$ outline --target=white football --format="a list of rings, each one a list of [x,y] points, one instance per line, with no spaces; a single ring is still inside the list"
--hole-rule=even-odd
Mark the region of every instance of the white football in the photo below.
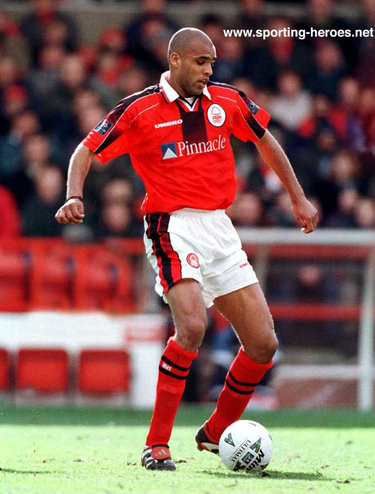
[[[273,450],[273,445],[271,437],[267,429],[262,425],[254,421],[248,420],[240,420],[233,423],[227,427],[221,436],[219,443],[219,455],[225,465],[231,470],[236,471],[240,470],[251,471],[260,471],[266,468],[271,459]]]

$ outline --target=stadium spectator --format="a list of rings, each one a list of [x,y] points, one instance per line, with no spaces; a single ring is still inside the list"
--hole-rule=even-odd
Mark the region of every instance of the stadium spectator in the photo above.
[[[351,187],[359,191],[364,191],[365,184],[362,183],[361,170],[361,166],[359,161],[355,154],[346,150],[341,150],[333,157],[330,173],[330,178],[338,187],[340,189]]]
[[[62,200],[64,187],[64,179],[61,171],[57,166],[49,165],[39,169],[34,177],[36,195],[27,200],[24,204],[22,211],[23,234],[27,236],[38,237],[48,237],[61,235],[63,229],[61,225],[53,221],[54,217],[53,212]]]
[[[281,72],[277,80],[278,91],[277,95],[273,97],[270,105],[270,109],[275,120],[288,130],[295,130],[298,126],[310,113],[312,105],[311,96],[302,87],[302,82],[300,77],[296,71],[286,70]]]
[[[314,185],[314,191],[317,198],[322,206],[325,220],[337,210],[338,202],[338,196],[341,191],[347,188],[353,188],[360,194],[365,193],[367,184],[363,180],[361,173],[361,168],[360,163],[356,155],[348,150],[342,149],[333,156],[328,175],[317,179]]]
[[[50,144],[48,138],[43,134],[33,134],[25,138],[22,147],[22,155],[17,164],[17,170],[15,174],[8,178],[5,182],[12,191],[19,207],[22,209],[25,203],[36,194],[35,183],[36,178],[40,171],[50,164],[51,152]]]
[[[92,87],[97,89],[97,91],[103,95],[103,92],[107,93],[105,100],[106,105],[111,108],[116,102],[125,95],[119,93],[120,80],[127,71],[133,67],[135,63],[133,57],[127,54],[127,41],[125,33],[121,28],[108,28],[99,36],[97,44],[97,51],[95,57],[95,62],[93,65],[93,72]]]
[[[275,203],[274,207],[270,210],[270,220],[275,226],[286,227],[292,227],[294,224],[293,216],[290,210],[291,205],[289,195],[285,191],[281,191],[276,197]]]
[[[27,90],[24,88],[26,87],[14,85],[6,89],[3,93],[3,97],[4,111],[7,117],[11,119],[18,114],[19,114],[26,110],[29,105],[29,100]]]
[[[215,65],[215,78],[219,81],[224,82],[228,82],[236,77],[241,76],[245,73],[245,57],[244,59],[245,51],[242,41],[238,38],[233,37],[231,38],[227,38],[222,45],[218,60]]]
[[[34,64],[37,64],[38,54],[44,43],[48,43],[54,45],[62,46],[69,51],[75,51],[77,44],[77,36],[75,23],[71,17],[56,10],[57,2],[54,0],[31,0],[32,11],[25,15],[21,21],[21,29],[25,37],[28,41],[30,45]]]
[[[98,54],[94,73],[91,79],[91,85],[97,92],[101,94],[102,99],[106,102],[107,106],[113,106],[118,100],[116,89],[117,91],[122,70],[121,63],[121,56],[111,51],[103,51]]]
[[[298,269],[296,279],[297,282],[294,286],[294,294],[290,294],[289,299],[308,304],[317,303],[337,302],[337,300],[339,287],[335,284],[332,283],[332,277],[328,276],[327,271],[323,270],[318,264],[306,264]]]
[[[122,238],[135,237],[143,237],[143,228],[141,223],[135,219],[129,204],[117,202],[112,202],[105,203],[101,209],[101,214],[95,232],[96,236],[101,237],[118,237]]]
[[[230,216],[234,225],[237,226],[247,226],[252,227],[264,225],[264,212],[262,203],[258,196],[252,192],[246,192],[244,193],[238,193],[232,207]]]
[[[31,69],[26,76],[26,83],[31,95],[33,101],[33,105],[37,108],[39,112],[44,112],[43,103],[57,85],[59,81],[59,75],[66,53],[64,49],[60,46],[42,46],[38,55],[38,62],[37,66]]]
[[[264,0],[242,0],[239,2],[240,12],[234,24],[236,28],[248,29],[252,29],[255,31],[258,29],[263,29],[267,21],[267,18],[264,13],[265,9],[265,4]],[[243,41],[248,51],[254,48],[258,48],[262,46],[263,42],[262,38],[250,37]]]
[[[20,69],[15,59],[9,56],[5,55],[6,56],[0,56],[0,95],[7,89],[15,85],[22,83],[22,79]]]
[[[373,145],[374,140],[372,123],[374,119],[375,115],[375,88],[370,86],[363,87],[359,98],[359,102],[358,106],[357,113],[359,119],[360,127],[360,138],[358,135],[357,147],[357,151],[363,151],[367,148]]]
[[[160,35],[164,36],[173,33],[178,27],[177,23],[167,15],[166,10],[167,4],[166,0],[142,0],[140,3],[140,15],[136,19],[125,26],[125,30],[128,43],[128,52],[137,62],[143,64],[153,71],[157,72],[160,68],[159,61],[155,61],[151,50],[152,46],[148,41],[152,39],[156,42],[155,36]],[[163,67],[164,69],[165,59],[164,61]]]
[[[102,105],[99,93],[87,86],[83,86],[75,92],[72,104],[72,111],[74,115],[78,118],[80,114],[82,114],[86,109],[95,108]]]
[[[168,47],[168,41],[173,31],[169,29],[166,23],[162,22],[155,22],[155,20],[148,20],[143,27],[145,39],[146,39],[145,45],[150,55],[150,57],[147,66],[154,73],[154,77],[168,67],[167,61],[165,55],[165,51]]]
[[[80,89],[73,93],[72,94],[72,100],[64,115],[64,122],[69,122],[69,127],[63,126],[56,128],[60,144],[60,154],[63,163],[67,164],[72,151],[87,133],[103,114],[105,107],[100,103],[100,99],[98,103],[94,103],[94,93],[90,92],[91,96],[88,97],[84,87],[84,92]],[[85,111],[81,112],[79,110],[82,105],[81,97],[86,101],[91,98],[89,106],[85,107]],[[83,94],[87,96],[81,96]]]
[[[0,111],[0,135],[6,135],[9,131],[12,123],[12,119],[22,112],[26,111],[30,103],[28,93],[25,87],[18,85],[14,85],[5,89],[2,94],[2,111]]]
[[[359,45],[358,51],[359,53],[357,62],[352,64],[356,75],[361,83],[366,85],[373,86],[375,85],[375,74],[373,69],[375,62],[375,47],[373,37],[358,37],[356,40]],[[375,3],[371,0],[361,0],[362,11],[362,15],[357,24],[360,29],[375,29]]]
[[[321,39],[314,53],[314,62],[310,65],[306,80],[305,79],[306,87],[314,93],[324,94],[332,101],[337,100],[337,89],[339,82],[347,73],[347,68],[339,45],[335,42],[328,39]]]
[[[96,172],[96,181],[101,180],[103,184],[100,195],[100,208],[95,208],[100,210],[99,217],[93,214],[89,220],[92,231],[96,237],[142,237],[143,233],[143,220],[139,219],[135,212],[134,202],[135,197],[133,185],[129,179],[125,178],[123,172],[121,176],[116,176],[117,172],[99,164],[102,170]],[[92,201],[98,200],[93,196]],[[94,176],[95,174],[95,164],[94,166]]]
[[[31,75],[29,82],[34,106],[40,116],[44,127],[48,128],[49,132],[58,132],[67,125],[70,115],[72,102],[76,91],[89,82],[88,77],[84,63],[81,57],[76,54],[66,55],[59,49],[54,52],[50,58],[46,57],[42,60],[48,65],[45,65]],[[50,67],[47,63],[53,58]]]
[[[246,74],[257,86],[273,90],[275,90],[276,86],[277,77],[280,71],[288,69],[294,70],[299,73],[305,85],[310,67],[311,53],[306,47],[297,42],[296,38],[284,36],[278,37],[268,37],[265,43],[248,51],[246,58],[246,65],[247,69]],[[292,28],[292,22],[286,18],[278,17],[269,20],[265,27],[270,30],[280,30]]]
[[[30,50],[27,42],[23,37],[20,29],[16,21],[9,16],[5,11],[0,8],[0,56],[7,55],[16,61],[18,67],[24,72],[28,70],[30,63]]]
[[[317,30],[321,29],[326,30],[341,30],[350,29],[354,27],[351,23],[336,15],[334,7],[336,3],[334,0],[307,0],[306,4],[306,9],[304,9],[304,19],[296,25],[298,29],[306,29],[309,33],[311,28]],[[349,37],[336,37],[335,40],[338,43],[347,63],[351,64],[356,63],[358,51],[356,39]],[[315,51],[320,42],[321,38],[314,36],[307,36],[302,42]]]
[[[209,13],[211,14],[206,14],[200,18],[199,23],[199,28],[205,32],[212,40],[216,47],[218,55],[220,56],[222,47],[225,43],[226,39],[223,34],[223,29],[225,25],[222,18],[215,14]]]
[[[330,227],[341,228],[354,228],[356,225],[354,214],[359,199],[359,195],[356,189],[352,188],[345,188],[339,192],[337,200],[337,208],[327,219],[326,225]]]
[[[0,9],[0,47],[6,51],[3,47],[3,45],[10,37],[14,36],[18,37],[20,34],[20,30],[17,24],[4,10]]]
[[[339,137],[341,128],[341,122],[339,122],[334,117],[332,110],[333,107],[327,95],[320,93],[313,97],[313,104],[311,113],[303,120],[301,122],[297,129],[297,132],[300,137],[305,140],[306,145],[308,142],[315,146],[317,142],[320,132],[324,130],[331,130],[337,138]]]
[[[133,58],[126,54],[127,50],[127,40],[125,32],[120,28],[116,27],[112,27],[106,29],[99,34],[97,43],[99,52],[104,51],[110,51],[124,57],[124,64],[125,60],[131,63],[133,60]]]
[[[354,214],[355,224],[358,228],[373,229],[375,228],[375,202],[374,198],[363,197],[358,200],[354,210]]]
[[[106,183],[102,190],[101,195],[101,199],[104,204],[115,203],[126,204],[130,204],[134,197],[134,193],[132,185],[130,181],[124,178],[113,178]]]
[[[148,86],[151,82],[147,69],[142,67],[138,65],[134,65],[128,69],[121,74],[118,84],[118,94],[120,98],[125,97],[129,95],[139,91],[143,88]]]
[[[341,140],[346,143],[350,147],[352,147],[360,132],[360,124],[357,115],[357,110],[359,102],[360,92],[360,86],[358,81],[350,75],[341,79],[338,88],[338,96],[336,104],[333,107],[331,113],[331,120]]]
[[[5,135],[4,137],[0,137],[0,182],[4,184],[6,180],[12,179],[19,169],[19,163],[22,156],[22,148],[27,137],[38,132],[40,129],[40,122],[37,114],[28,110],[16,115],[15,115],[11,122],[11,126],[9,134]]]

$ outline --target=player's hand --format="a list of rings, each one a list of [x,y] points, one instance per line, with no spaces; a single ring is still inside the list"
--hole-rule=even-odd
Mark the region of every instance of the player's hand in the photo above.
[[[301,227],[301,231],[306,234],[311,233],[315,228],[317,224],[319,219],[318,215],[318,211],[312,203],[305,197],[292,203],[292,211],[295,218],[297,222]]]
[[[69,224],[82,223],[85,216],[84,211],[84,205],[82,201],[76,198],[72,198],[65,202],[56,213],[55,218],[58,223],[65,224]]]

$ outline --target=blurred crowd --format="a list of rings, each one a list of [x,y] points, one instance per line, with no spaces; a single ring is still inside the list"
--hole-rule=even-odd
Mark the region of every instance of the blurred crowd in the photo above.
[[[120,99],[158,81],[167,64],[166,52],[169,39],[180,26],[168,14],[167,2],[160,0],[142,0],[138,17],[122,27],[103,27],[92,46],[82,43],[73,17],[59,11],[55,0],[31,0],[31,11],[18,21],[0,9],[0,203],[2,210],[0,236],[57,236],[73,230],[55,223],[54,214],[64,199],[66,173],[70,156],[77,145],[84,137]],[[323,38],[300,39],[280,37],[263,40],[256,38],[224,38],[223,27],[281,29],[285,27],[337,29],[375,27],[375,1],[361,0],[359,17],[349,19],[336,17],[334,0],[307,0],[304,19],[264,16],[264,0],[242,0],[239,18],[231,25],[214,13],[202,17],[196,25],[207,33],[216,45],[218,58],[212,79],[232,84],[246,92],[251,99],[272,114],[271,129],[290,158],[299,180],[320,211],[322,227],[375,228],[375,42],[373,37]],[[104,166],[95,160],[85,186],[86,220],[78,230],[84,239],[96,239],[110,236],[137,237],[143,232],[140,208],[144,192],[142,183],[133,170],[128,156],[123,156]],[[275,174],[265,165],[253,145],[233,142],[236,155],[238,191],[236,200],[228,212],[237,226],[294,226],[288,196]]]

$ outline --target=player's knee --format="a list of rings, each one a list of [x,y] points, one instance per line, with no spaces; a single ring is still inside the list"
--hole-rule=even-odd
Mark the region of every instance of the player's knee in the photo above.
[[[207,318],[200,316],[192,315],[185,318],[184,322],[176,329],[176,340],[181,347],[187,350],[191,351],[195,351],[201,344],[203,340],[207,324]]]
[[[269,361],[270,360],[271,360],[275,354],[278,348],[278,341],[276,336],[274,332],[272,331],[268,336],[265,341],[263,346],[263,350]]]
[[[269,328],[263,332],[260,338],[250,340],[247,345],[243,345],[245,353],[253,360],[260,363],[268,363],[272,359],[276,352],[278,348],[278,342],[272,323]]]

